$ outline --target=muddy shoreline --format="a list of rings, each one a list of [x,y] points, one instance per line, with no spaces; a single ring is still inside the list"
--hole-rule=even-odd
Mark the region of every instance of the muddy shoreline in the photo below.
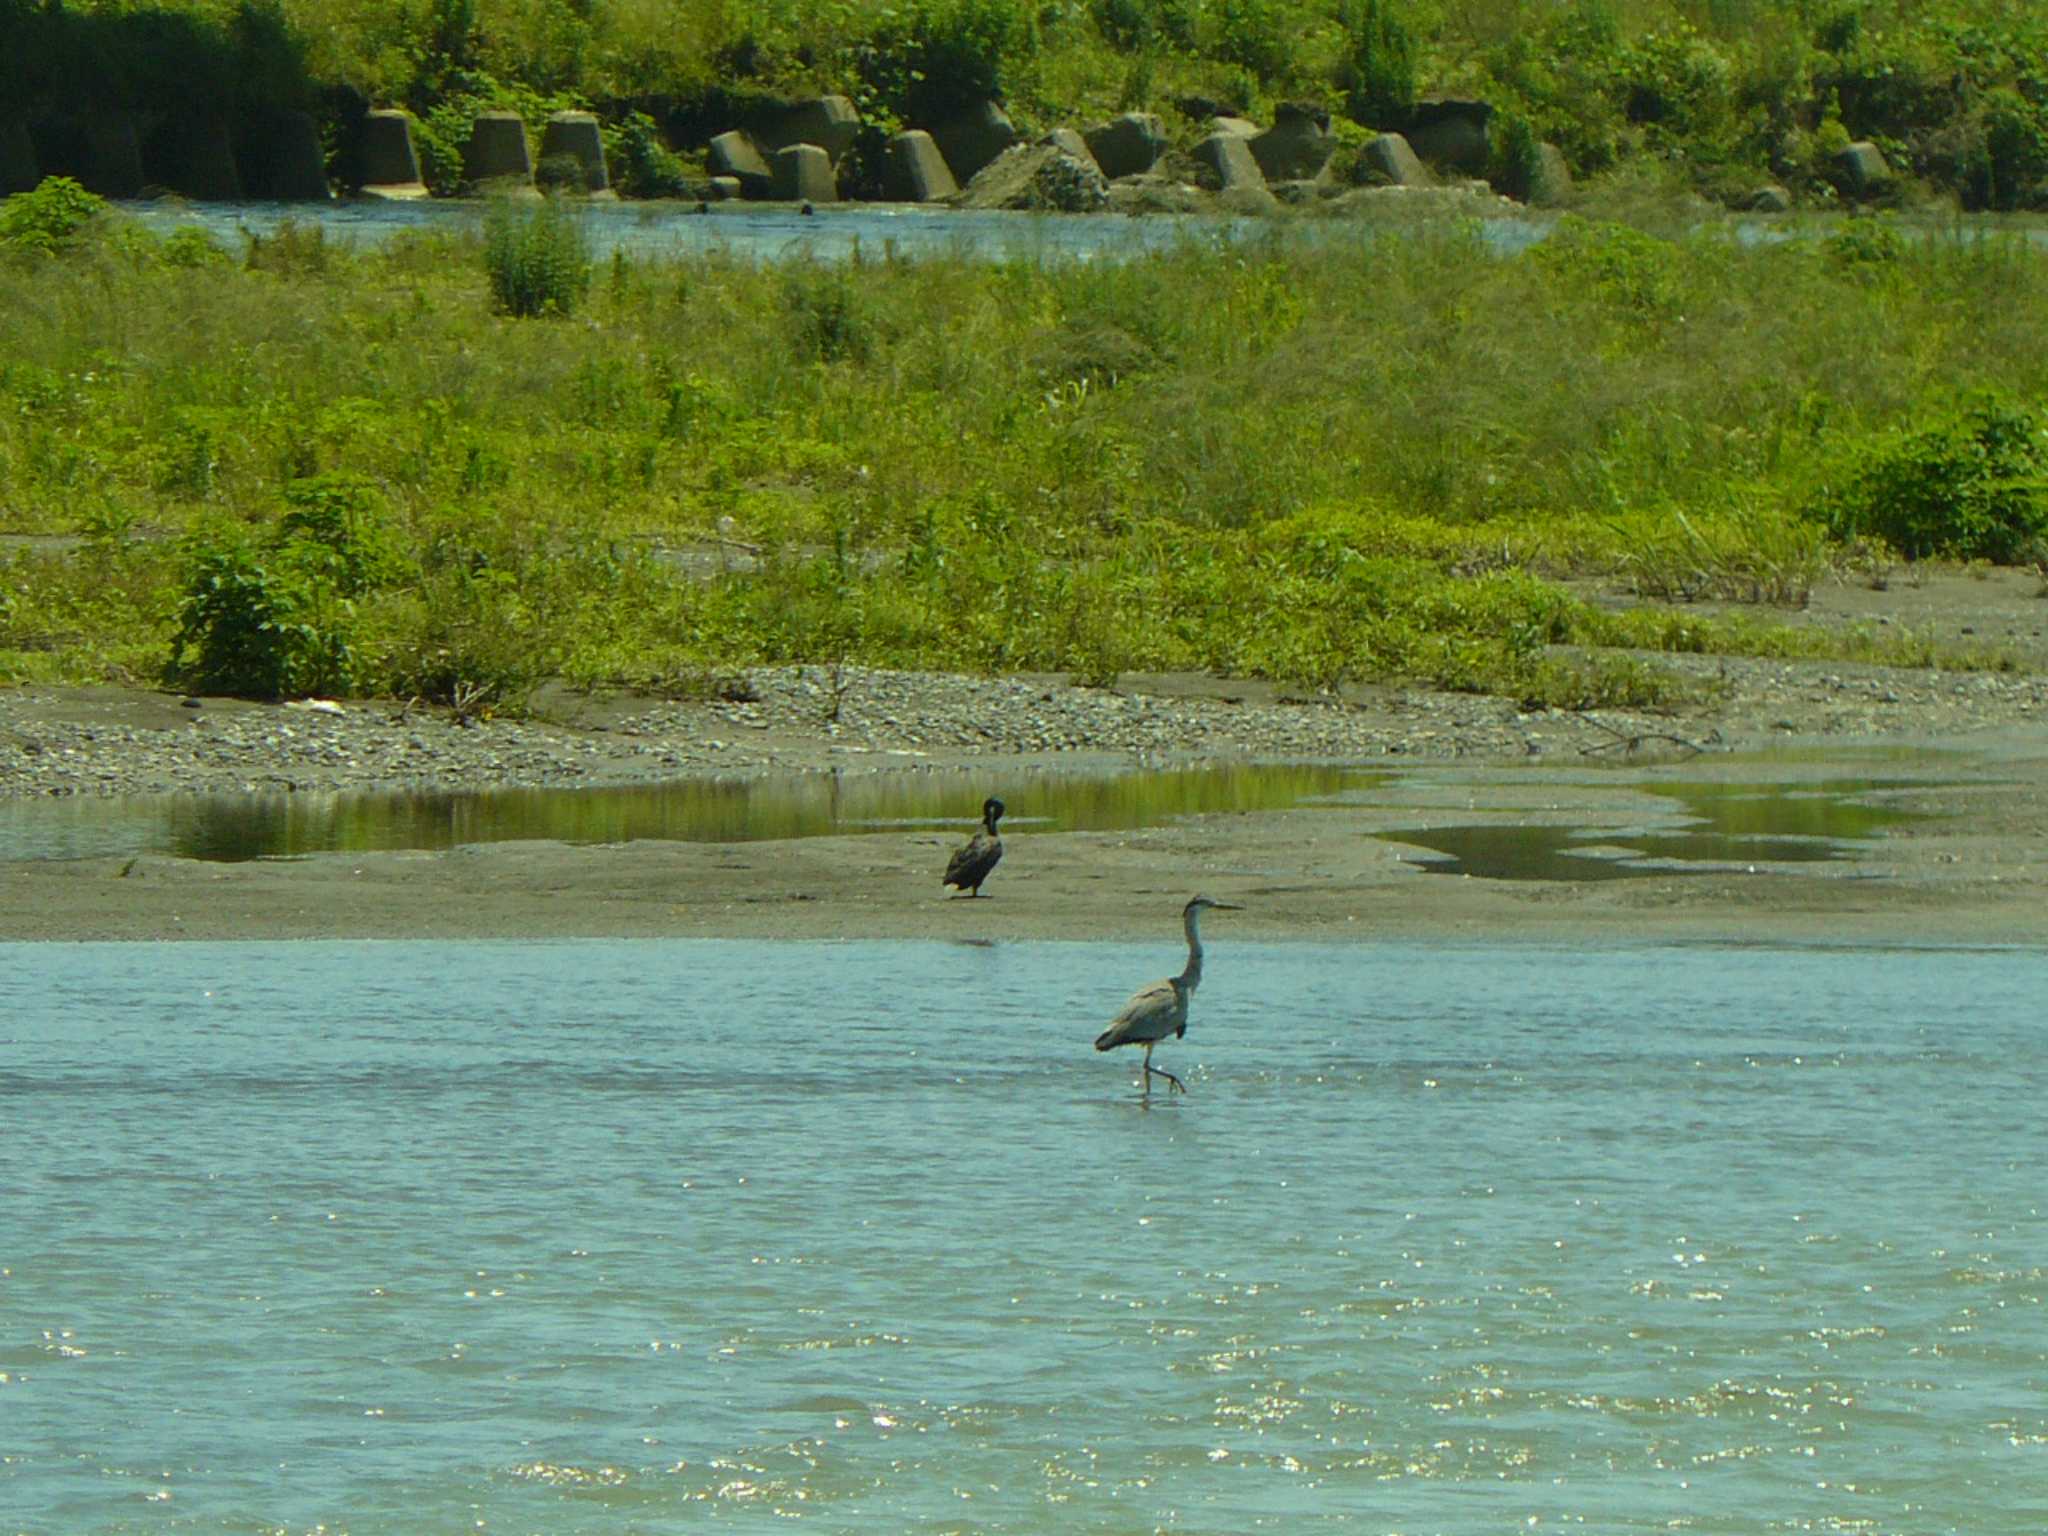
[[[1902,623],[1947,644],[1985,638],[2010,654],[2004,671],[1956,672],[1696,657],[1659,659],[1701,682],[1699,702],[1672,715],[1529,713],[1504,700],[1380,688],[1304,700],[1263,684],[1202,677],[1126,677],[1111,691],[1047,677],[984,679],[798,668],[748,674],[718,696],[687,700],[556,695],[527,720],[468,722],[396,702],[281,707],[116,688],[0,691],[0,806],[135,793],[324,795],[365,789],[599,785],[800,773],[945,775],[994,793],[1031,774],[1233,762],[1331,761],[1386,770],[1373,791],[1344,806],[1192,817],[1162,827],[1122,832],[1012,832],[1007,858],[979,901],[952,897],[937,882],[955,836],[926,830],[729,844],[520,842],[218,864],[157,856],[0,862],[0,940],[603,937],[921,938],[966,941],[1173,937],[1173,912],[1196,889],[1247,904],[1229,930],[1249,939],[1402,938],[1585,944],[1647,940],[2033,944],[2048,940],[2048,605],[2031,573],[1951,573],[1891,591],[1843,585],[1819,596],[1803,623]],[[1587,882],[1451,878],[1423,872],[1424,850],[1399,834],[1453,823],[1638,829],[1681,825],[1678,803],[1647,789],[1677,783],[1799,785],[1880,780],[1885,805],[1920,813],[1837,862]]]

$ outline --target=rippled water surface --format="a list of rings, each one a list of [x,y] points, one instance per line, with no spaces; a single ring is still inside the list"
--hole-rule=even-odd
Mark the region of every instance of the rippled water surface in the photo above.
[[[2034,1533],[2048,1528],[2047,956],[2015,951],[1321,947],[1236,943],[1219,914],[1190,1034],[1160,1052],[1192,1092],[1140,1101],[1129,1055],[1097,1056],[1089,1039],[1133,984],[1179,965],[1170,912],[1158,945],[743,944],[0,946],[0,1529],[10,1531],[655,1532],[708,1524],[841,1530],[1498,1532],[1513,1529]]]

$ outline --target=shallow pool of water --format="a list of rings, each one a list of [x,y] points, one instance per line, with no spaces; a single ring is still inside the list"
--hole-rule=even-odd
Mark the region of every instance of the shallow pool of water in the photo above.
[[[309,944],[0,945],[0,1525],[39,1532],[656,1532],[724,1519],[744,1529],[1054,1531],[1906,1531],[2032,1536],[2048,1526],[2048,1233],[2040,1171],[2048,1161],[2048,957],[2025,951],[1247,945],[1217,922],[1190,1033],[1161,1052],[1191,1092],[1142,1101],[1129,1059],[1088,1044],[1131,985],[1179,964],[1170,912],[1158,944]]]
[[[1642,783],[1635,788],[1680,804],[1684,820],[1680,827],[1599,828],[1495,823],[1439,827],[1388,834],[1393,841],[1425,847],[1438,856],[1416,860],[1428,872],[1491,879],[1589,881],[1753,869],[1759,865],[1853,860],[1889,828],[1926,818],[1883,800],[1885,793],[1927,786],[1911,780],[1837,779],[1790,784]]]
[[[150,796],[0,801],[0,859],[75,858],[150,853],[226,861],[338,851],[446,848],[470,843],[542,839],[594,844],[656,839],[698,842],[739,842],[933,827],[961,831],[978,820],[983,799],[992,793],[1006,802],[1005,832],[1137,829],[1193,814],[1284,809],[1357,791],[1385,775],[1333,766],[1264,765],[1087,775],[1045,771],[973,775],[811,773],[728,780],[696,779],[622,788],[204,796]]]

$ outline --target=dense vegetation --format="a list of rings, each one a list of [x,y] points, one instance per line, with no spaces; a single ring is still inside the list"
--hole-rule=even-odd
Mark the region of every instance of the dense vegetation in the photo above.
[[[1447,223],[1358,240],[1300,239],[1289,225],[1228,254],[1205,246],[1106,264],[864,261],[763,269],[716,258],[584,268],[579,227],[557,207],[500,211],[488,242],[417,238],[355,252],[301,226],[224,251],[193,229],[161,242],[55,181],[0,206],[0,603],[0,678],[156,678],[256,693],[379,692],[482,705],[517,702],[544,676],[694,690],[756,660],[859,661],[973,669],[1061,669],[1098,681],[1126,669],[1206,667],[1317,686],[1396,676],[1562,704],[1660,700],[1671,687],[1641,651],[1857,654],[1923,664],[1938,659],[1911,636],[1824,638],[1750,607],[1711,617],[1694,599],[1794,605],[1831,569],[1880,570],[1899,554],[2040,560],[2048,506],[2048,260],[2018,237],[1903,238],[1883,219],[1764,248],[1572,219],[1523,257],[1501,257],[1473,227]],[[1615,612],[1562,583],[1592,574],[1666,601]]]
[[[350,117],[365,104],[405,104],[420,118],[429,179],[449,186],[469,119],[486,106],[514,107],[535,120],[556,106],[594,105],[612,121],[613,154],[627,188],[654,192],[674,183],[668,148],[694,149],[764,95],[832,89],[852,97],[871,126],[851,168],[857,181],[888,129],[931,120],[974,94],[999,93],[1027,127],[1082,121],[1131,106],[1160,111],[1189,136],[1196,101],[1264,115],[1280,99],[1307,99],[1334,109],[1346,130],[1400,127],[1419,94],[1474,94],[1498,108],[1496,146],[1507,161],[1541,138],[1559,143],[1580,179],[1619,175],[1738,200],[1767,176],[1823,200],[1831,153],[1854,138],[1874,140],[1898,168],[1978,209],[2048,205],[2048,8],[2013,0],[908,0],[883,6],[851,0],[702,0],[685,6],[638,0],[76,0],[68,8],[31,0],[0,0],[0,101],[23,102],[30,117],[69,107],[232,102],[244,116],[291,106],[319,111],[345,179]]]

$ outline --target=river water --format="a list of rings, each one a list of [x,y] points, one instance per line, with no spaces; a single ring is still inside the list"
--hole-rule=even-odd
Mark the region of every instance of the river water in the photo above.
[[[1156,945],[743,943],[0,945],[0,1531],[664,1533],[701,1524],[836,1531],[1820,1531],[2029,1533],[2048,1529],[2047,956],[2029,951],[1818,948],[1294,946],[1236,942],[1218,913],[1190,1034],[1160,1051],[1191,1092],[1140,1098],[1131,1054],[1097,1055],[1089,1040],[1131,987],[1180,964],[1171,911]]]
[[[752,264],[964,256],[982,260],[1125,260],[1160,251],[1229,248],[1255,239],[1340,243],[1368,240],[1383,231],[1364,219],[1276,220],[1211,214],[1075,215],[866,203],[830,205],[809,216],[790,204],[717,204],[700,214],[695,204],[671,202],[595,202],[576,208],[589,248],[596,258],[672,259],[716,256]],[[233,247],[246,231],[268,236],[286,221],[362,247],[375,247],[404,234],[473,234],[482,230],[488,206],[480,200],[352,201],[329,203],[201,203],[169,199],[117,205],[161,236],[194,225]],[[1548,215],[1474,219],[1461,226],[1502,254],[1520,251],[1543,237],[1553,220]]]
[[[717,257],[764,266],[788,262],[959,257],[1003,261],[1116,261],[1189,248],[1224,250],[1260,240],[1341,248],[1416,229],[1413,217],[1260,218],[1212,214],[1075,215],[866,203],[828,205],[807,216],[790,204],[725,203],[699,214],[695,203],[652,201],[584,204],[577,212],[593,257],[609,261],[615,252],[636,260]],[[116,205],[160,235],[196,225],[230,248],[250,232],[269,236],[283,223],[317,227],[327,236],[370,249],[406,234],[474,234],[482,229],[487,205],[477,199],[352,200],[329,203],[204,203],[167,199]],[[1975,215],[1894,220],[1901,234],[1932,244],[1971,246],[2013,240],[2048,249],[2048,225],[2032,216]],[[1518,210],[1474,219],[1447,212],[1434,228],[1460,231],[1501,255],[1513,255],[1546,238],[1556,219],[1548,212]],[[1703,222],[1745,245],[1766,245],[1838,229],[1841,216],[1824,214]]]

